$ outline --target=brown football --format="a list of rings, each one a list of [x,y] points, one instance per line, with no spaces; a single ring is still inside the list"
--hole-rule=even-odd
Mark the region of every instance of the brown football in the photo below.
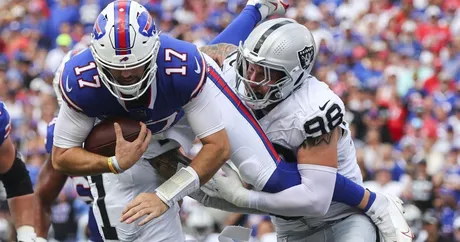
[[[94,127],[86,139],[84,143],[84,149],[91,152],[101,155],[110,157],[115,155],[116,136],[114,126],[115,121],[120,125],[125,140],[133,142],[137,138],[140,131],[140,123],[137,121],[129,118],[123,117],[116,117],[107,119],[101,122]]]

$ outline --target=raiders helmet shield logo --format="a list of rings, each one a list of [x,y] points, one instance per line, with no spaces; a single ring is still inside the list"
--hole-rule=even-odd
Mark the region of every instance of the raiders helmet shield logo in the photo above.
[[[307,70],[313,62],[314,57],[315,55],[313,46],[305,46],[303,50],[298,51],[298,58],[300,65],[303,68],[301,69]]]

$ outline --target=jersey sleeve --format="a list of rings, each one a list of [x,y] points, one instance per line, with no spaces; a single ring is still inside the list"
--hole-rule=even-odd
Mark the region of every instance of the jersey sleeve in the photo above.
[[[343,120],[345,113],[345,107],[341,99],[335,94],[323,83],[317,83],[323,87],[317,88],[312,88],[316,91],[308,93],[310,97],[308,100],[309,107],[304,119],[303,126],[303,130],[304,138],[314,138],[329,133],[337,127],[342,126],[344,127]]]
[[[2,145],[5,139],[7,139],[10,133],[11,129],[11,123],[10,116],[8,112],[4,103],[2,102],[0,102],[0,145]]]
[[[68,107],[68,105],[64,103],[60,109],[53,135],[53,145],[57,147],[66,149],[74,147],[81,147],[88,135],[91,131],[94,125],[96,118],[89,117]]]
[[[206,82],[206,77],[207,67],[204,58],[199,50],[195,47],[187,54],[186,75],[176,75],[174,76],[177,89],[177,97],[180,98],[182,104],[184,105],[193,99],[199,94],[203,87]]]
[[[218,88],[211,88],[211,84],[205,84],[204,87],[200,87],[199,94],[185,105],[183,107],[186,116],[189,123],[197,137],[201,139],[202,138],[208,136],[217,132],[224,128],[224,123],[222,118],[221,111],[218,104],[215,100],[215,92]],[[217,68],[217,65],[210,57],[206,56],[206,61],[210,67],[208,68]],[[215,75],[222,75],[218,69],[215,69]]]
[[[53,87],[58,100],[59,105],[61,105],[63,100],[62,99],[62,95],[60,89],[60,87],[61,75],[64,69],[65,65],[70,59],[72,57],[78,53],[76,50],[72,50],[68,52],[67,53],[63,58],[63,59],[59,65],[58,69],[56,70],[55,75],[53,79]],[[80,50],[79,50],[77,51],[82,51]]]
[[[84,109],[85,105],[84,100],[79,99],[78,81],[73,69],[71,63],[67,62],[64,66],[63,70],[58,74],[60,75],[58,79],[59,81],[59,90],[62,95],[62,99],[68,104],[68,106],[76,111],[84,113]]]
[[[54,133],[55,125],[57,118],[55,117],[48,125],[47,129],[47,133],[45,141],[45,148],[47,153],[50,154],[51,154],[52,148],[53,147]]]
[[[102,86],[96,67],[94,60],[88,56],[90,54],[88,49],[73,57],[65,63],[62,72],[59,73],[59,90],[62,95],[63,101],[72,109],[90,116],[95,116],[91,113],[94,109],[94,105],[97,100],[95,97],[97,97]]]

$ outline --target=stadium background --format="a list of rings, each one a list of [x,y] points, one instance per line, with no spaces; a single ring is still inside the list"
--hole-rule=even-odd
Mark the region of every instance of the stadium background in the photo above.
[[[348,109],[346,119],[350,123],[357,149],[358,159],[366,185],[374,191],[383,191],[397,195],[407,203],[406,215],[417,235],[417,241],[460,241],[460,70],[460,0],[288,0],[291,7],[286,15],[305,25],[312,31],[318,46],[318,54],[314,75],[328,84],[344,101]],[[105,0],[0,0],[0,99],[6,103],[12,119],[12,136],[18,148],[23,154],[34,183],[45,158],[44,141],[47,123],[54,117],[57,105],[51,84],[53,72],[66,52],[80,42],[87,43],[96,15],[111,1]],[[206,44],[229,23],[245,5],[246,0],[145,0],[140,2],[146,6],[155,18],[158,29],[177,38],[192,42],[199,46]],[[238,224],[253,228],[253,240],[263,242],[273,241],[273,227],[269,219],[263,216],[231,214],[203,208],[192,201],[186,199],[181,213],[186,231],[191,234],[206,234],[219,231],[225,225]],[[84,223],[87,209],[85,204],[76,199],[76,195],[69,181],[53,208],[52,222],[62,228],[52,233],[62,241],[83,241],[85,232]],[[5,201],[0,210],[0,237],[6,241],[13,235]]]

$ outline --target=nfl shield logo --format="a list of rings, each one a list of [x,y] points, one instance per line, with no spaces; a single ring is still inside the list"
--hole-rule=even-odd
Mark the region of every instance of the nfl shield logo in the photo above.
[[[313,62],[315,54],[314,51],[314,47],[312,46],[305,46],[302,50],[298,51],[298,58],[300,65],[303,68],[301,69],[307,70]]]

